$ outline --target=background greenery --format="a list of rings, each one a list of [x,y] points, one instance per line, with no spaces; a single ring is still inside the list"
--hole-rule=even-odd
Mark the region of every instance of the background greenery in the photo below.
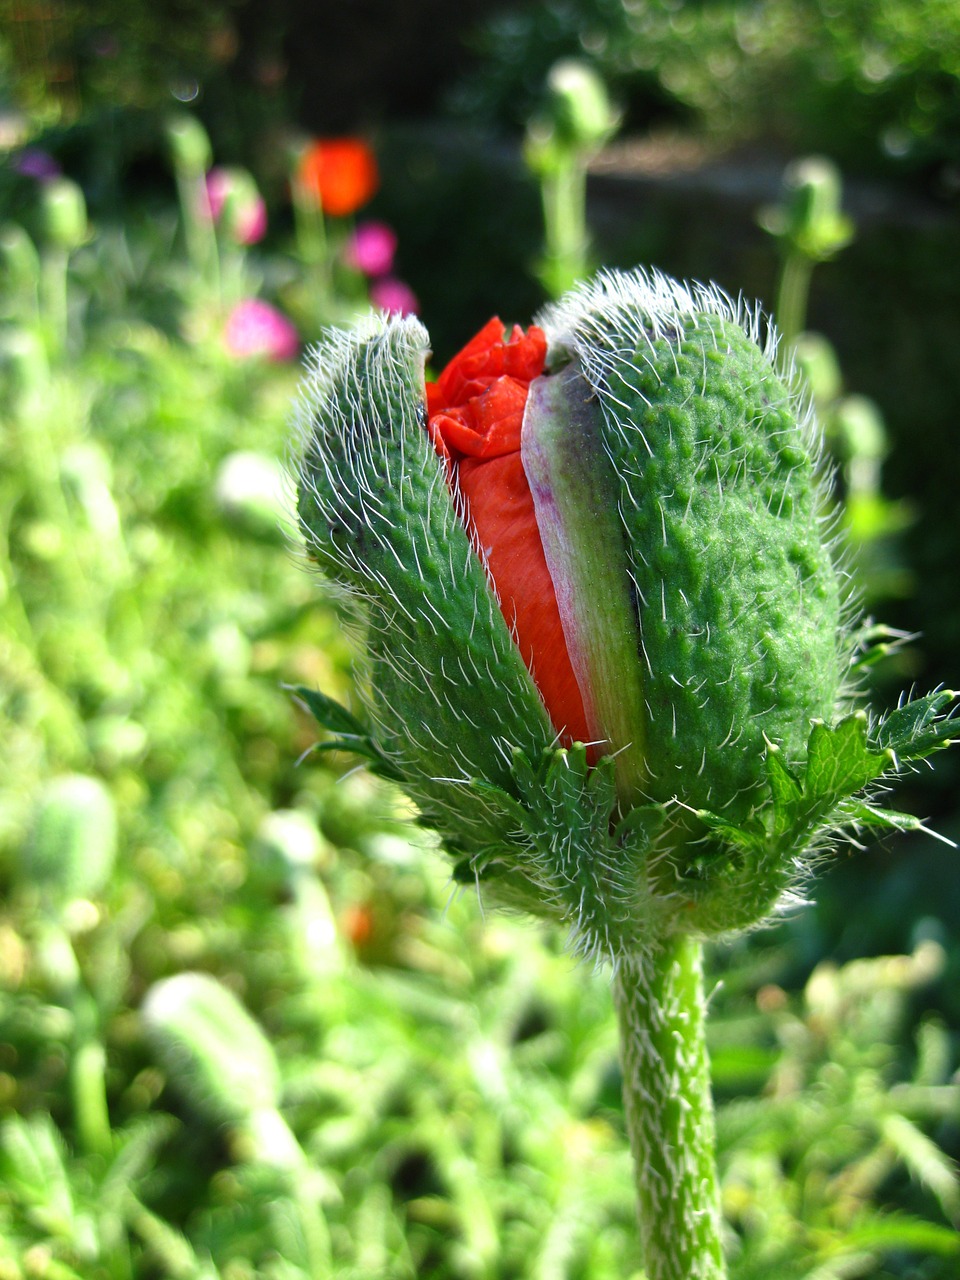
[[[537,186],[521,163],[519,136],[558,54],[588,53],[620,99],[628,135],[668,124],[696,138],[698,164],[684,172],[672,143],[663,177],[611,150],[588,188],[595,262],[650,263],[773,302],[779,252],[755,221],[759,206],[777,199],[785,160],[815,146],[844,164],[856,240],[815,272],[809,317],[839,353],[845,390],[873,397],[886,425],[883,492],[899,513],[856,548],[872,610],[920,639],[876,673],[874,696],[884,706],[906,685],[956,684],[960,615],[955,418],[960,396],[956,187],[960,30],[958,6],[782,0],[761,4],[568,2],[504,7],[497,20],[422,42],[430,75],[405,60],[386,77],[375,3],[364,5],[349,45],[315,37],[286,6],[271,29],[256,6],[4,6],[0,472],[0,1278],[28,1277],[583,1277],[640,1275],[606,974],[573,966],[557,937],[524,922],[485,916],[471,893],[451,897],[444,865],[399,798],[343,760],[309,754],[316,732],[285,686],[304,683],[351,702],[351,652],[333,601],[277,527],[290,503],[277,479],[297,377],[295,364],[233,357],[223,344],[224,298],[189,257],[166,131],[169,111],[187,106],[208,127],[217,160],[250,165],[270,207],[269,237],[250,251],[219,243],[237,288],[295,310],[304,263],[288,194],[289,144],[306,135],[361,128],[377,144],[383,187],[364,214],[388,219],[399,232],[398,260],[443,360],[492,313],[524,321],[544,299],[534,270],[542,236]],[[960,1153],[958,881],[948,848],[913,838],[839,854],[817,884],[817,905],[713,953],[712,1050],[733,1276],[947,1280],[957,1274],[960,1197],[951,1161]],[[85,194],[90,221],[66,247],[51,228],[44,186],[15,165],[27,144],[48,151]],[[934,775],[906,778],[899,803],[958,836],[957,765],[947,755]],[[319,87],[333,58],[347,65],[357,92],[332,102]],[[215,979],[209,987],[158,985],[184,973]],[[314,337],[316,318],[300,308],[301,339]]]

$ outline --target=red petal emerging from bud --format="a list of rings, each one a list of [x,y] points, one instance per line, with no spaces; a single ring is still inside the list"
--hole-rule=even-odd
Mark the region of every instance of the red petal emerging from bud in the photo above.
[[[515,630],[517,642],[553,722],[565,744],[589,740],[583,702],[567,650],[554,587],[544,555],[533,502],[520,454],[521,430],[530,382],[542,374],[547,346],[543,331],[532,325],[526,334],[516,325],[506,340],[501,322],[495,317],[448,364],[435,383],[427,386],[429,429],[438,452],[447,460],[451,483],[466,499],[469,528],[496,589],[504,618]]]

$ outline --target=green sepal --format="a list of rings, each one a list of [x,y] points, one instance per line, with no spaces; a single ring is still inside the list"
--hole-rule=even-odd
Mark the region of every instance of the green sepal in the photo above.
[[[458,861],[454,874],[458,883],[482,882],[493,899],[506,906],[523,908],[570,925],[576,949],[582,953],[608,955],[639,950],[662,936],[675,903],[659,897],[646,869],[658,836],[667,823],[666,809],[659,805],[638,806],[619,818],[613,759],[605,758],[591,768],[581,743],[569,748],[551,748],[532,761],[523,751],[514,751],[511,776],[513,795],[486,783],[472,783],[498,814],[511,838],[488,846]]]
[[[649,773],[642,790],[652,800],[711,810],[734,824],[747,822],[763,794],[765,740],[777,742],[791,759],[801,758],[810,720],[832,716],[847,659],[842,631],[839,581],[824,535],[817,437],[794,385],[782,378],[760,328],[715,293],[686,294],[661,276],[609,276],[576,291],[545,317],[551,350],[576,357],[589,390],[599,402],[602,443],[619,483],[617,510],[622,521],[628,574],[638,614],[644,710],[643,754]]]
[[[490,819],[469,788],[472,777],[508,786],[511,748],[537,752],[553,739],[554,729],[488,582],[483,563],[473,546],[426,428],[424,362],[429,339],[415,318],[374,319],[350,332],[329,334],[314,353],[314,371],[303,386],[299,415],[305,445],[299,469],[298,514],[307,549],[324,573],[343,587],[362,626],[366,664],[360,676],[372,728],[358,739],[372,744],[378,760],[389,760],[394,776],[444,836],[475,850],[490,840]]]

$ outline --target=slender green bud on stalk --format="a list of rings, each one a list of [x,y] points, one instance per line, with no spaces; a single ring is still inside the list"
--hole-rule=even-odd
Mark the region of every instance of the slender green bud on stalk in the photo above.
[[[186,972],[161,981],[149,990],[142,1011],[147,1033],[160,1061],[175,1087],[181,1090],[193,1107],[212,1122],[236,1127],[245,1134],[254,1158],[286,1167],[302,1163],[303,1153],[277,1110],[280,1097],[280,1073],[275,1053],[262,1031],[232,993],[207,974]]]
[[[763,210],[760,216],[761,225],[791,248],[813,262],[823,261],[831,257],[850,242],[854,233],[853,221],[841,211],[842,184],[839,169],[825,157],[811,156],[794,162],[785,169],[783,180],[783,199],[781,205]]]
[[[180,172],[193,177],[202,175],[210,168],[212,161],[212,150],[209,138],[204,128],[195,117],[187,113],[178,113],[168,120],[166,126],[166,134],[172,160],[176,169]]]
[[[532,123],[528,136],[528,161],[534,170],[553,167],[555,153],[591,153],[599,149],[618,127],[619,115],[612,106],[603,81],[591,65],[579,59],[561,59],[551,69],[547,77],[545,101],[542,111]]]
[[[44,237],[49,245],[71,252],[85,242],[88,233],[87,212],[83,193],[77,184],[66,178],[57,178],[43,184],[41,188],[41,218]]]
[[[31,295],[34,308],[40,276],[40,265],[36,247],[27,232],[16,223],[7,223],[0,230],[0,259],[3,269],[5,286],[13,297],[27,294]]]
[[[20,866],[22,880],[41,889],[60,904],[97,894],[105,885],[114,864],[117,842],[116,813],[111,795],[99,779],[83,775],[68,775],[49,782],[38,800],[31,832],[24,846]]]

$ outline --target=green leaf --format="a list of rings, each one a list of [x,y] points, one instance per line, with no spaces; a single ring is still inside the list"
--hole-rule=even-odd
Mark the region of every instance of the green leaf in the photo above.
[[[897,630],[884,624],[869,623],[860,629],[854,637],[854,643],[857,653],[850,668],[858,674],[867,671],[886,658],[899,652],[912,640],[916,638],[913,634]]]
[[[808,805],[831,807],[840,800],[858,792],[889,769],[893,762],[890,756],[871,752],[867,745],[867,717],[862,711],[843,718],[833,729],[822,723],[814,724],[808,743],[808,755],[804,790]]]
[[[912,1175],[935,1196],[945,1216],[956,1226],[960,1221],[960,1180],[953,1162],[933,1141],[902,1114],[893,1113],[884,1117],[881,1124],[883,1136],[907,1167]]]
[[[777,837],[783,836],[790,830],[803,798],[803,788],[787,767],[778,748],[773,744],[769,744],[766,760],[767,775],[772,795],[774,807],[773,834]]]
[[[947,1256],[960,1252],[960,1235],[951,1228],[902,1214],[888,1214],[849,1229],[843,1237],[844,1247],[869,1249],[882,1251],[907,1250]]]
[[[322,728],[337,734],[368,739],[370,735],[369,729],[359,721],[339,703],[319,691],[302,686],[287,686],[312,714]]]
[[[337,702],[318,691],[301,686],[287,686],[311,713],[322,728],[339,735],[331,740],[316,743],[309,749],[315,753],[341,751],[357,755],[366,760],[370,771],[379,777],[398,783],[403,782],[403,776],[393,763],[381,750],[373,738],[370,730]]]
[[[955,716],[958,694],[951,690],[938,690],[924,697],[906,703],[886,717],[875,729],[875,742],[884,750],[892,752],[899,762],[924,758],[936,750],[948,746],[957,732]]]

